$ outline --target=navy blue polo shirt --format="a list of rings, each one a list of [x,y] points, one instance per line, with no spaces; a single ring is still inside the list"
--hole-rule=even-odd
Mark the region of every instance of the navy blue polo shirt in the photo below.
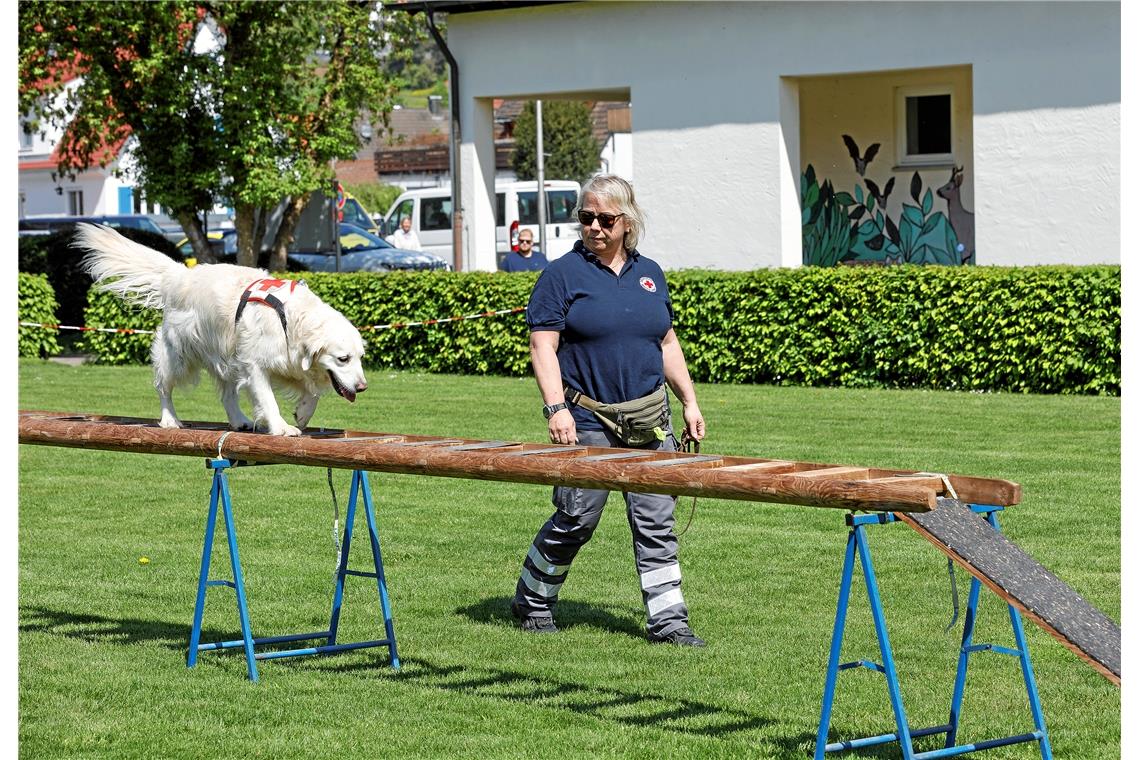
[[[534,250],[530,257],[525,257],[518,253],[513,251],[508,252],[504,258],[502,270],[509,272],[536,271],[542,271],[548,264],[546,257],[539,250]]]
[[[620,274],[616,275],[578,240],[571,251],[549,263],[534,286],[525,314],[530,331],[555,331],[561,333],[557,354],[564,383],[603,403],[617,403],[647,396],[665,382],[661,344],[672,325],[672,311],[664,274],[657,263],[631,250]],[[579,430],[602,430],[602,425],[592,413],[581,407],[570,405]]]

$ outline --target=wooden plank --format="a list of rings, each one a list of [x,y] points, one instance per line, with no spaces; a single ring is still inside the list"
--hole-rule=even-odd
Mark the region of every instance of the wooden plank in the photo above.
[[[898,517],[1033,622],[1038,625],[1115,684],[1121,685],[1121,635],[1119,626],[1094,607],[1069,586],[1034,560],[1002,533],[993,529],[987,522],[960,501],[939,497],[937,510],[923,514],[898,514]]]
[[[563,447],[558,447],[529,449],[521,451],[511,452],[510,456],[525,456],[555,454],[566,454],[574,452],[583,452],[587,450],[586,447],[574,446],[567,446]]]
[[[838,466],[806,471],[800,471],[795,473],[795,477],[806,478],[839,478],[849,480],[867,480],[868,468]]]
[[[434,439],[428,440],[405,441],[397,445],[408,447],[443,446],[450,444],[460,444],[464,442],[459,439]]]
[[[864,482],[873,483],[884,483],[897,482],[902,479],[909,483],[919,484],[941,493],[944,489],[944,484],[941,477],[929,476],[899,475],[894,475],[887,477],[882,477],[878,478],[874,477],[869,478]]]
[[[644,467],[695,466],[693,465],[710,466],[717,462],[723,461],[721,457],[713,455],[696,455],[692,456],[680,457],[670,459],[659,459],[654,461],[637,463]]]
[[[642,458],[652,456],[654,452],[624,450],[618,452],[594,455],[582,458],[580,461],[585,462],[600,462],[636,458]]]
[[[468,451],[486,449],[493,449],[513,447],[517,447],[522,445],[518,443],[502,441],[482,441],[484,442],[471,443],[448,447],[451,451]]]
[[[795,470],[797,463],[793,462],[777,460],[756,462],[726,466],[719,468],[723,471],[730,472],[757,471],[763,471],[772,473],[777,472],[789,472]]]

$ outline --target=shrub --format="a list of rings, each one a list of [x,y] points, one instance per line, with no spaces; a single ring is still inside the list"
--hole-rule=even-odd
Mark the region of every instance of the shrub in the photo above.
[[[1120,270],[1119,266],[1006,268],[897,266],[820,268],[744,272],[676,271],[666,274],[676,314],[675,324],[695,381],[714,382],[1118,395],[1120,391]],[[315,292],[359,327],[403,323],[524,306],[536,277],[533,273],[307,273],[305,278]],[[524,375],[530,373],[528,335],[522,314],[428,326],[362,331],[368,346],[366,360],[370,367],[415,368],[448,373]],[[146,361],[150,336],[87,334],[87,349],[114,363]],[[93,295],[87,323],[153,329],[158,315],[133,313],[110,295]]]
[[[21,272],[18,276],[18,321],[42,324],[57,324],[56,310],[58,306],[54,292],[46,276],[42,274],[29,274]],[[26,327],[20,326],[18,334],[18,356],[24,357],[42,358],[58,354],[60,349],[57,330],[34,327]]]
[[[675,272],[668,275],[681,339],[694,377],[703,381],[828,386],[910,388],[1119,395],[1120,389],[1120,267],[1030,267],[1024,268],[899,266],[818,268],[731,273]]]

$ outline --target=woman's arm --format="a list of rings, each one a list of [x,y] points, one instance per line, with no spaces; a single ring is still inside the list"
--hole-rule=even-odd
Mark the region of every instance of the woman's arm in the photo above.
[[[702,440],[705,436],[705,421],[697,403],[695,391],[680,343],[674,331],[671,327],[662,342],[662,354],[666,381],[683,405],[684,429],[687,436],[697,441]]]
[[[531,331],[530,340],[530,350],[533,369],[545,406],[565,402],[562,378],[557,353],[560,337],[559,331]],[[577,444],[576,426],[571,412],[567,409],[562,409],[551,416],[548,422],[548,431],[552,442],[564,444]]]

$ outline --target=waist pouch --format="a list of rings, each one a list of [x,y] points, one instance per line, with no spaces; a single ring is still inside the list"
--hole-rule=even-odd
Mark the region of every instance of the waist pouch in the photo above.
[[[669,410],[666,390],[664,384],[651,394],[634,400],[613,404],[600,403],[567,386],[564,390],[567,400],[594,413],[602,425],[628,446],[641,446],[656,440],[665,440],[669,431]]]

